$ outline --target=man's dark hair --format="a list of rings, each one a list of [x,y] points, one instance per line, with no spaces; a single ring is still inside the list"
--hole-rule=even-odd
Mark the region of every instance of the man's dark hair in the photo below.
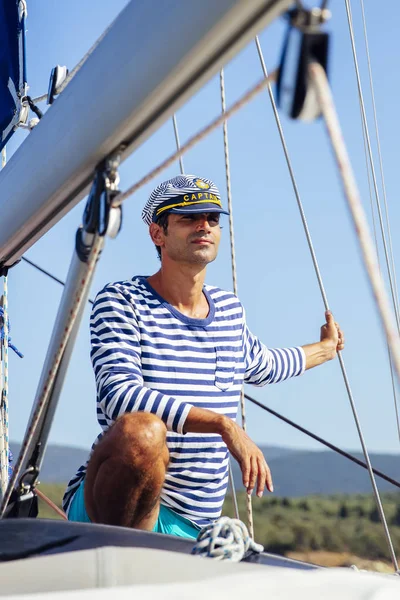
[[[158,225],[163,228],[165,234],[167,234],[168,228],[168,220],[169,214],[167,213],[162,214],[157,221],[157,225]],[[156,245],[157,255],[158,253],[158,257],[161,261],[161,249],[160,247]]]

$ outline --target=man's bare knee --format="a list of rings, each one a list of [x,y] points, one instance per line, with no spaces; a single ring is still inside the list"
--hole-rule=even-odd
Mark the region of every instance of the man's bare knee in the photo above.
[[[162,453],[166,444],[166,436],[167,430],[165,425],[159,417],[150,413],[134,413],[121,416],[113,425],[111,434],[114,450],[119,454],[131,456],[137,461],[142,457],[147,460],[151,457],[155,457]]]
[[[85,489],[85,502],[90,520],[104,523],[137,526],[150,511],[150,526],[158,514],[158,501],[170,455],[166,443],[166,426],[157,416],[147,413],[133,413],[121,416],[107,432],[93,453],[87,469]]]

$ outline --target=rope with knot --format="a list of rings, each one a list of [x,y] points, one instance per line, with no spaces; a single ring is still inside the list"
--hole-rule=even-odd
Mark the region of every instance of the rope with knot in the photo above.
[[[238,562],[242,560],[249,551],[260,553],[264,550],[263,546],[254,542],[250,536],[246,525],[238,519],[232,519],[228,517],[222,517],[213,523],[201,529],[199,533],[191,554],[214,558],[217,560],[230,560],[234,562]]]
[[[5,338],[4,315],[4,308],[0,306],[0,343]],[[14,344],[11,343],[11,338],[8,334],[7,338],[8,340],[8,346],[21,358],[23,358],[23,354],[16,348]],[[10,322],[8,316],[7,318],[7,327],[9,333],[10,331]]]

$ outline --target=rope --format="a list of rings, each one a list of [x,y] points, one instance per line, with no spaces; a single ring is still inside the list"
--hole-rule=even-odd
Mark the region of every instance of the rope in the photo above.
[[[11,343],[11,337],[9,334],[11,330],[10,325],[10,321],[7,312],[7,308],[0,306],[0,324],[1,322],[0,331],[0,340],[3,341],[7,336],[7,343],[8,347],[12,349],[20,358],[23,358],[23,354],[17,349],[15,345]],[[5,279],[4,286],[7,287],[6,278]],[[5,321],[7,321],[7,328],[5,325]]]
[[[3,288],[2,305],[0,315],[2,322],[0,340],[0,360],[1,366],[0,389],[1,394],[0,401],[0,467],[1,471],[0,475],[1,479],[0,486],[0,495],[2,499],[6,493],[9,476],[9,424],[8,420],[9,416],[8,401],[8,323],[8,304],[7,297],[8,293],[7,276],[3,276]]]
[[[8,326],[9,324],[7,314],[7,277],[3,276],[3,295],[0,299],[0,400],[0,501],[3,497],[7,488],[9,476],[9,460],[8,437],[8,337]],[[1,168],[3,169],[6,165],[6,148],[4,147],[1,152]]]
[[[389,255],[383,221],[378,188],[369,133],[367,121],[363,94],[356,50],[351,11],[349,0],[345,0],[348,23],[354,63],[358,89],[361,117],[366,139],[374,189],[383,244],[384,252],[393,304],[398,330],[400,334],[400,319],[393,278],[389,259]]]
[[[4,375],[3,368],[5,346],[8,341],[8,336],[6,336],[4,331],[8,325],[3,321],[8,321],[7,317],[0,320],[0,500],[2,499],[6,491],[8,483],[8,469],[9,463],[7,446],[8,444],[6,440],[8,435],[8,414],[7,400],[8,396],[7,391],[7,382]],[[4,147],[1,152],[1,168],[3,169],[6,164],[6,148]],[[3,313],[4,318],[4,297],[0,297],[0,307]],[[6,277],[3,278],[4,284],[2,285],[6,286]]]
[[[212,122],[201,130],[191,138],[178,150],[167,158],[154,169],[124,192],[116,195],[111,206],[116,207],[121,205],[123,201],[136,192],[142,187],[151,181],[172,164],[181,156],[198,143],[227,120],[249,102],[267,86],[270,81],[275,81],[277,76],[277,71],[273,71],[268,80],[263,79],[260,81],[247,92],[223,114],[214,119]]]
[[[0,519],[4,514],[13,489],[19,477],[24,462],[27,456],[28,450],[43,415],[47,409],[51,394],[62,358],[77,317],[81,308],[82,300],[90,284],[92,274],[103,245],[104,238],[100,236],[95,236],[88,261],[86,277],[81,280],[81,284],[75,295],[74,301],[70,313],[70,319],[66,328],[60,345],[53,359],[53,363],[47,375],[47,378],[44,383],[42,395],[38,399],[33,413],[23,442],[20,451],[19,456],[6,492],[0,506]]]
[[[237,272],[235,248],[233,212],[230,167],[228,137],[227,120],[222,122],[223,136],[226,182],[227,198],[229,217],[230,248],[231,254],[231,263],[233,291],[236,296],[238,295]],[[254,527],[252,507],[252,499],[250,494],[246,494],[246,501],[247,519],[251,537],[254,539]],[[222,114],[226,114],[225,84],[224,86],[224,72],[222,68],[220,75],[220,82],[221,104]],[[242,387],[240,397],[242,428],[246,432],[247,427],[243,385]],[[235,513],[236,518],[239,519],[239,512]]]
[[[352,216],[355,229],[360,245],[365,265],[393,358],[399,380],[400,380],[400,340],[393,326],[390,307],[377,261],[373,248],[373,243],[369,232],[368,223],[362,206],[349,159],[332,99],[328,82],[324,71],[320,65],[314,63],[309,66],[309,72],[314,85],[324,118],[329,138],[331,142],[341,176],[346,199]],[[352,408],[369,472],[377,506],[381,519],[394,567],[398,572],[398,565],[379,494],[376,484],[368,454],[358,420],[354,403],[352,403]]]
[[[64,520],[68,520],[68,519],[65,513],[50,499],[38,489],[36,487],[35,492],[40,499],[44,502],[51,508]]]
[[[290,420],[274,410],[258,401],[245,393],[245,398],[254,404],[281,420],[315,440],[337,453],[358,465],[368,470],[367,464],[351,454],[343,450],[338,447]],[[395,486],[400,488],[400,482],[393,479],[377,469],[373,468],[373,473],[377,475],[381,478]]]
[[[255,543],[249,535],[247,528],[243,522],[237,519],[231,519],[228,517],[222,517],[213,523],[201,529],[191,553],[195,555],[212,558],[216,560],[229,560],[233,562],[240,562],[249,551],[260,553],[264,550],[263,546]]]
[[[5,436],[4,427],[3,402],[2,403],[3,395],[3,384],[4,386],[3,377],[3,343],[0,338],[0,499],[2,498],[5,492],[7,484],[3,487],[3,476],[4,478],[3,470],[6,468],[7,462],[5,454],[5,447],[4,440]],[[4,304],[3,303],[3,296],[0,297],[0,305]],[[2,322],[0,319],[0,325],[2,328]]]
[[[233,505],[235,517],[239,519],[239,512],[237,499],[234,481],[232,468],[231,461],[230,457],[228,470],[229,484],[231,489],[232,495]],[[176,145],[178,152],[180,149],[180,143],[177,120],[175,113],[173,116],[173,124],[175,136]],[[184,174],[184,167],[182,158],[181,156],[179,160],[180,170],[181,174]]]

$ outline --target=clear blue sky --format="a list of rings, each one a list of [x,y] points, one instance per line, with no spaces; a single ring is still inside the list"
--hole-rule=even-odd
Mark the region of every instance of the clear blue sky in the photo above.
[[[266,91],[229,122],[229,131],[239,291],[251,329],[269,346],[297,345],[317,341],[324,311]],[[307,125],[281,118],[332,310],[346,332],[347,344],[344,357],[368,447],[375,451],[399,452],[386,347],[363,269],[338,177],[321,121]],[[9,300],[13,342],[26,354],[23,360],[10,356],[10,439],[19,440],[23,436],[37,386],[62,289],[23,262],[9,273]],[[28,80],[32,97],[46,92],[51,69],[58,63],[72,68],[128,1],[124,0],[90,2],[79,0],[63,1],[28,2],[27,39]],[[342,447],[359,449],[359,442],[337,360],[288,383],[247,391],[292,419]],[[397,201],[399,120],[398,107],[399,6],[391,2],[391,10],[383,11],[378,2],[365,1],[395,255],[398,259],[400,207]],[[49,441],[88,448],[97,434],[94,380],[89,359],[88,308],[83,321]],[[358,101],[344,2],[334,2],[333,17],[328,27],[332,34],[330,74],[333,91],[356,176],[369,217],[369,200]],[[154,184],[150,184],[125,203],[123,229],[116,241],[108,240],[92,288],[92,296],[107,282],[155,272],[159,264],[139,214]],[[65,280],[73,249],[75,232],[84,209],[82,202],[29,251],[26,256]],[[172,125],[169,121],[126,161],[121,170],[121,189],[125,189],[175,149]],[[176,114],[182,142],[220,112],[219,81],[217,76]],[[306,448],[318,448],[312,441],[253,406],[248,406],[248,431],[256,442]],[[218,130],[184,157],[185,171],[213,178],[226,197],[222,134]],[[228,106],[262,76],[255,44],[251,44],[225,68]],[[220,255],[208,271],[207,282],[231,289],[228,225],[226,221]],[[266,62],[271,70],[277,65],[285,24],[280,20],[260,35]],[[366,96],[368,92],[359,3],[353,1],[353,16]],[[19,131],[8,147],[9,158],[27,134]],[[178,164],[164,173],[165,179],[179,172]],[[96,107],[96,89],[92,98],[83,99]],[[48,159],[43,155],[43,170]],[[366,106],[371,117],[369,99]]]

